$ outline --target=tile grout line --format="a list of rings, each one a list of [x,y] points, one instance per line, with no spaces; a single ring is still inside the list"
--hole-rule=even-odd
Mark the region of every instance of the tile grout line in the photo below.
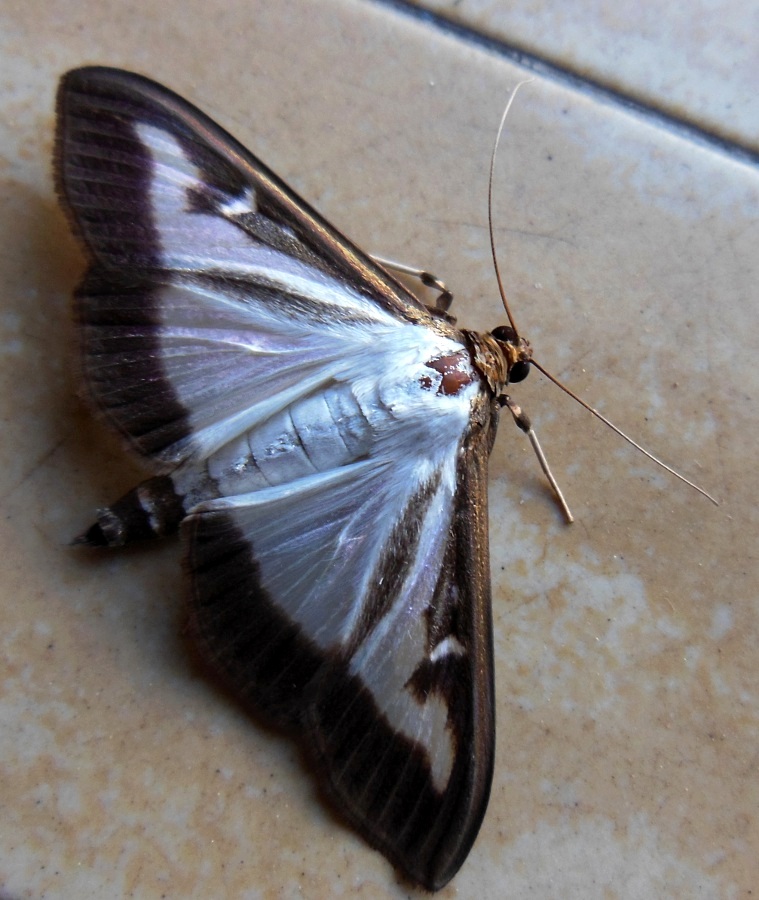
[[[410,0],[364,0],[378,6],[388,8],[416,21],[430,25],[439,31],[522,67],[534,74],[565,85],[654,126],[706,149],[729,157],[732,161],[755,167],[759,166],[759,151],[748,145],[722,137],[686,119],[680,118],[661,109],[636,99],[597,80],[580,75],[569,69],[531,52],[497,38],[491,37],[448,19],[444,16],[417,6]]]

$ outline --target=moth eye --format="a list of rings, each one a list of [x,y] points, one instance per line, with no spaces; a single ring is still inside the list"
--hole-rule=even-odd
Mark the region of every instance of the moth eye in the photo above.
[[[530,369],[530,362],[519,360],[510,369],[508,377],[508,383],[515,383],[523,381],[528,376]]]
[[[517,335],[513,328],[509,326],[497,326],[491,333],[496,340],[506,343],[514,344],[518,340]]]

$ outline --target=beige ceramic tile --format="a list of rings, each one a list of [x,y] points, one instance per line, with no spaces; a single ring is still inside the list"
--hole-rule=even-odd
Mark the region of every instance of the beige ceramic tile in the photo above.
[[[759,31],[759,4],[754,0],[701,0],[697,2],[665,4],[652,0],[628,4],[599,0],[517,0],[421,0],[419,5],[480,34],[502,41],[515,50],[529,53],[549,63],[596,82],[609,89],[757,152],[759,148],[759,100],[756,89],[759,72],[756,38]]]
[[[383,8],[348,2],[132,4],[73,2],[7,5],[0,12],[0,235],[1,488],[0,545],[0,893],[3,898],[421,897],[324,808],[291,743],[253,723],[194,669],[182,636],[178,545],[91,558],[66,546],[96,508],[139,477],[117,442],[76,399],[75,352],[67,299],[83,265],[54,199],[49,173],[54,83],[63,69],[89,61],[141,69],[203,105],[359,242],[377,252],[429,266],[457,289],[460,321],[481,329],[503,321],[488,257],[485,203],[487,159],[507,88],[522,76],[517,69]],[[543,362],[636,436],[720,496],[718,509],[652,466],[535,374],[513,392],[530,412],[579,521],[564,526],[521,435],[505,420],[490,462],[498,734],[496,772],[490,807],[469,861],[441,896],[466,898],[739,897],[759,888],[757,493],[757,172],[540,79],[520,95],[500,154],[495,234],[518,320]]]

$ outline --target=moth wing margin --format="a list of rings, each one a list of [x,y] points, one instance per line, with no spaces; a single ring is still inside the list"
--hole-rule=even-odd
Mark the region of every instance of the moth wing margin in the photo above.
[[[444,530],[431,595],[424,602],[425,641],[410,651],[417,662],[405,688],[420,700],[420,735],[433,731],[453,748],[439,773],[428,754],[439,750],[414,741],[413,703],[405,729],[390,720],[378,701],[397,668],[397,658],[388,658],[386,667],[376,665],[378,654],[365,654],[364,663],[356,664],[372,630],[378,602],[391,627],[401,632],[408,623],[392,620],[394,595],[382,601],[382,592],[366,605],[345,643],[313,638],[262,586],[270,558],[257,558],[250,528],[241,527],[222,508],[192,515],[184,527],[193,591],[190,614],[193,634],[203,657],[236,694],[283,726],[293,729],[321,773],[325,790],[353,826],[413,880],[435,890],[447,883],[462,865],[477,835],[489,799],[494,750],[492,639],[487,521],[487,463],[497,419],[496,404],[479,403],[488,420],[471,427],[458,454],[450,520]],[[320,533],[323,555],[332,562],[335,535],[346,536],[345,523],[377,516],[382,507],[387,473],[368,462],[356,464],[357,479],[349,477],[297,504],[301,512],[265,552],[277,554],[275,570],[305,572],[304,585],[319,577],[297,540],[298,528],[308,528],[310,502],[314,509],[333,503],[328,515],[335,526]],[[358,570],[349,564],[329,586],[313,621],[333,619],[335,629],[352,614],[348,607],[335,617],[329,603],[339,605],[334,585],[349,582]],[[382,581],[391,587],[402,582],[403,549],[384,567]],[[363,504],[355,488],[363,481],[374,506]],[[422,718],[441,714],[448,718],[436,730]],[[421,525],[420,545],[436,517],[427,515]],[[404,530],[413,530],[408,507],[397,515],[405,518]],[[431,510],[440,492],[423,495]],[[287,509],[277,509],[277,522]]]

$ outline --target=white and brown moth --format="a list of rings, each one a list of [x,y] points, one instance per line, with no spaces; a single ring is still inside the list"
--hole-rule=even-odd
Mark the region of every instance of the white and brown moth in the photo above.
[[[532,355],[528,344],[505,325],[488,334],[459,330],[446,312],[425,305],[331,226],[224,130],[176,94],[137,74],[97,66],[70,71],[60,82],[55,167],[59,196],[91,262],[75,297],[86,383],[97,407],[158,473],[101,513],[79,542],[109,547],[180,530],[190,577],[190,630],[204,659],[242,699],[298,736],[331,798],[348,821],[410,879],[434,891],[447,883],[466,859],[483,819],[491,786],[494,750],[494,707],[487,508],[487,464],[507,383],[526,377]]]

